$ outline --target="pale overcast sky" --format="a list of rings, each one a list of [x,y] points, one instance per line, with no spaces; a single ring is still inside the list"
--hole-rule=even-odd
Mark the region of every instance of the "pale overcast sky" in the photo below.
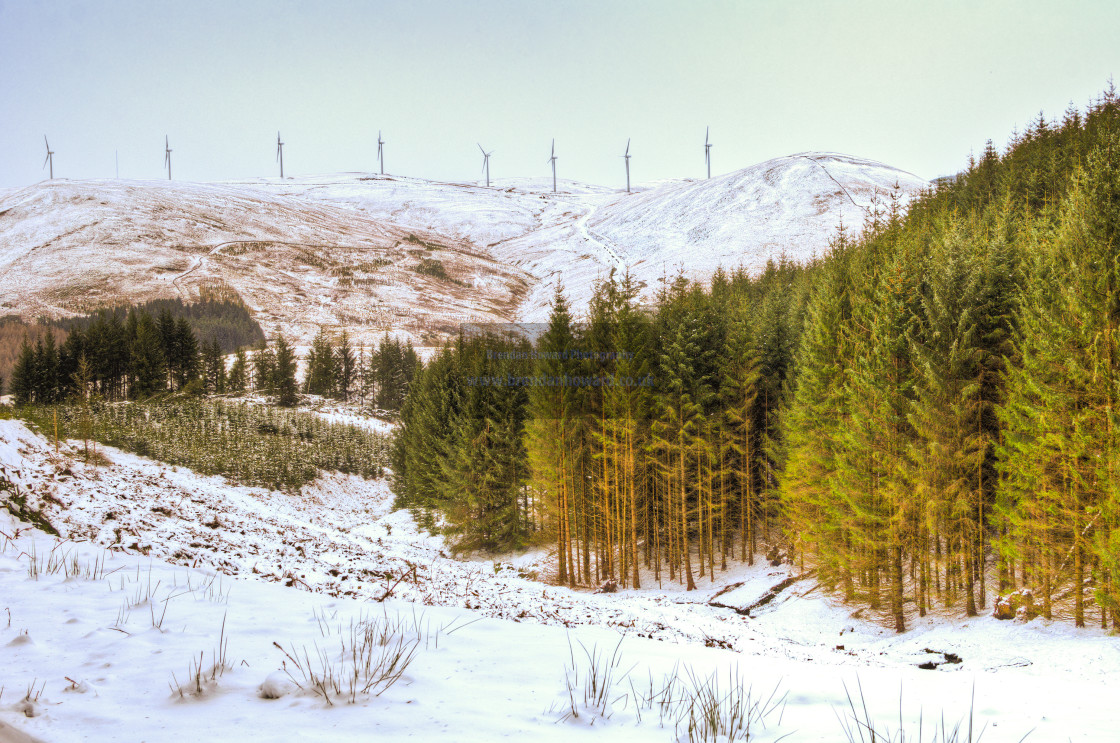
[[[957,171],[991,137],[999,146],[1041,110],[1058,118],[1071,100],[1082,109],[1120,70],[1120,1],[1051,2],[971,1],[956,2],[571,0],[296,2],[291,0],[133,1],[0,0],[0,187],[24,186],[45,178],[43,135],[50,137],[57,178],[114,177],[117,152],[121,178],[162,179],[164,135],[170,136],[175,179],[207,181],[276,175],[275,137],[282,130],[286,175],[375,170],[377,130],[385,133],[387,172],[454,181],[479,180],[482,161],[475,142],[493,150],[492,176],[546,176],[550,141],[555,136],[560,177],[620,187],[625,183],[621,152],[630,137],[634,182],[703,175],[704,126],[711,125],[713,174],[732,171],[769,158],[806,150],[830,150],[876,159],[928,178]]]

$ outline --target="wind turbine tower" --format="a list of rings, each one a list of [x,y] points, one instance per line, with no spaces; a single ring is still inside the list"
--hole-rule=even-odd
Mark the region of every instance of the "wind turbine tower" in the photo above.
[[[377,156],[379,160],[380,172],[381,175],[385,175],[384,174],[383,146],[385,143],[382,139],[382,134],[379,129],[378,138],[378,145]]]
[[[283,164],[282,149],[284,144],[281,139],[280,133],[278,130],[277,143],[277,160],[280,166],[280,178],[283,179]]]
[[[481,144],[478,144],[479,148],[483,155],[484,159],[484,168],[486,179],[486,186],[489,187],[490,185],[489,157],[492,155],[493,151],[487,153],[481,146]]]
[[[628,137],[628,140],[624,156],[626,171],[627,194],[631,193],[630,180],[630,170],[629,165],[630,157],[629,152],[630,140]]]
[[[171,163],[171,153],[172,151],[169,147],[169,141],[167,135],[165,135],[165,166],[168,171],[168,176],[169,182],[172,178]]]
[[[556,162],[557,158],[555,154],[555,141],[553,138],[552,143],[552,148],[551,155],[548,162],[550,162],[552,167],[553,181],[553,192],[557,193],[556,166]]]
[[[709,140],[710,127],[706,127],[705,148],[705,157],[707,169],[707,178],[710,179],[711,175],[711,169],[710,150],[712,145]]]
[[[50,150],[46,135],[44,135],[44,139],[46,147],[46,157],[44,161],[44,167],[50,166],[50,179],[53,179],[53,157],[54,151]]]

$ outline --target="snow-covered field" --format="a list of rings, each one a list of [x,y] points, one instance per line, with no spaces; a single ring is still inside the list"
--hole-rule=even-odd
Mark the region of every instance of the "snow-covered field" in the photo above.
[[[905,728],[908,740],[943,715],[950,727],[974,709],[973,726],[989,741],[1116,741],[1120,646],[1115,636],[1037,619],[1029,623],[928,618],[901,637],[822,594],[810,577],[795,580],[748,616],[740,613],[792,576],[787,566],[739,566],[690,594],[643,574],[644,589],[602,594],[548,585],[550,559],[544,550],[494,559],[453,559],[442,539],[420,532],[408,512],[393,512],[387,484],[328,474],[294,494],[242,487],[108,448],[87,465],[79,443],[55,445],[16,421],[0,421],[0,467],[30,507],[40,507],[63,537],[55,538],[0,513],[0,741],[419,740],[489,741],[499,739],[646,741],[687,740],[688,703],[643,703],[677,669],[677,698],[715,673],[725,696],[729,677],[741,678],[758,707],[750,740],[845,741],[842,720],[853,726],[845,692],[859,686],[881,731]],[[329,704],[300,671],[329,667],[367,684],[382,652],[399,648],[415,654],[394,684],[379,683],[351,698],[344,680]],[[607,703],[595,709],[584,701],[588,651],[602,653],[601,672],[617,647],[619,659]],[[379,630],[388,644],[361,644],[365,630]]]

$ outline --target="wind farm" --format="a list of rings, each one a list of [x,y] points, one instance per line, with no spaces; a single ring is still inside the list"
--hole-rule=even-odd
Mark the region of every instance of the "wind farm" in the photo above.
[[[560,188],[560,179],[558,175],[556,141],[553,137],[550,147],[550,157],[546,160],[551,178],[551,193],[558,193]],[[631,177],[631,138],[627,138],[623,154],[619,156],[624,160],[625,186],[623,191],[628,194],[635,192]],[[490,160],[494,150],[486,150],[479,142],[475,143],[483,158],[482,168],[484,184],[489,188],[492,183]],[[285,143],[279,130],[276,139],[274,158],[281,179],[285,179],[284,152]],[[378,175],[385,176],[385,141],[381,130],[378,129],[376,157]],[[710,127],[706,127],[704,152],[706,179],[712,179]],[[171,156],[173,151],[170,146],[169,135],[165,135],[164,158],[162,168],[165,172],[168,180],[173,180]],[[53,180],[53,158],[55,151],[51,149],[46,136],[43,137],[46,148],[46,158],[43,163],[43,168],[48,170],[49,178]],[[114,176],[120,178],[120,148],[113,150],[116,166]],[[529,173],[521,177],[532,177]],[[675,180],[688,180],[680,177]],[[599,155],[605,157],[607,153]]]

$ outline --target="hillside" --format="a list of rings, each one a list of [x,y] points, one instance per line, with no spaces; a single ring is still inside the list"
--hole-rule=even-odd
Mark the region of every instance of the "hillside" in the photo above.
[[[897,183],[902,206],[929,184],[914,174],[870,160],[833,153],[803,153],[774,159],[708,180],[667,181],[636,188],[633,194],[562,180],[557,194],[551,193],[551,181],[523,179],[497,180],[490,189],[473,184],[444,183],[390,176],[340,175],[281,181],[270,179],[246,184],[278,193],[348,206],[396,224],[448,234],[487,251],[501,262],[522,268],[537,280],[519,310],[518,320],[543,321],[557,280],[561,280],[576,309],[586,305],[595,281],[614,270],[629,270],[647,289],[646,299],[651,298],[661,279],[683,267],[689,277],[703,282],[719,267],[758,270],[770,259],[784,254],[798,261],[824,254],[841,220],[856,234],[877,198],[885,210]]]
[[[165,182],[55,180],[9,193],[0,203],[0,305],[5,313],[19,313],[26,317],[71,315],[114,303],[169,297],[197,298],[200,286],[225,287],[239,294],[269,336],[280,330],[304,344],[321,325],[350,329],[355,337],[366,341],[390,328],[416,336],[453,330],[465,313],[490,321],[508,318],[532,277],[430,231],[398,226],[331,204],[273,194],[243,186]],[[415,271],[421,259],[440,262],[448,278]]]
[[[917,176],[872,161],[831,153],[802,153],[772,160],[715,178],[670,185],[612,203],[589,219],[588,227],[596,237],[610,242],[623,260],[642,278],[657,277],[683,263],[687,274],[698,279],[711,274],[719,265],[729,268],[741,265],[753,272],[763,268],[767,260],[783,253],[800,262],[823,255],[841,219],[854,234],[859,231],[876,198],[885,209],[896,183],[903,206],[928,184]]]
[[[957,621],[929,616],[905,635],[894,635],[824,594],[811,576],[788,583],[789,567],[742,566],[689,594],[671,585],[598,594],[549,584],[543,552],[470,560],[450,559],[445,538],[420,532],[408,510],[394,510],[386,483],[326,472],[297,495],[247,487],[103,446],[99,463],[83,461],[81,441],[55,443],[14,421],[0,421],[0,468],[29,505],[40,506],[63,537],[53,538],[0,510],[0,592],[9,611],[1,624],[0,741],[171,740],[394,740],[404,737],[477,741],[530,737],[541,741],[687,741],[693,695],[714,688],[724,730],[735,702],[750,694],[752,741],[838,741],[853,721],[846,694],[864,698],[880,734],[903,726],[907,738],[936,739],[936,727],[973,726],[987,741],[1114,740],[1112,702],[1117,676],[1118,646],[1105,630],[1075,630],[1050,621],[1002,622],[987,616]],[[317,693],[291,659],[325,676],[379,667],[381,645],[358,645],[365,628],[389,627],[389,658],[399,639],[416,652],[398,682],[363,693]],[[599,654],[599,679],[616,648],[606,705],[584,699],[589,653]],[[678,686],[660,710],[653,698],[672,677]]]
[[[629,193],[563,180],[556,195],[544,179],[500,179],[493,187],[358,173],[211,184],[152,181],[51,181],[0,193],[0,312],[31,317],[72,315],[112,303],[167,297],[196,298],[201,286],[230,288],[242,297],[269,336],[280,330],[304,346],[321,324],[348,331],[364,343],[391,329],[422,343],[453,331],[461,321],[543,320],[556,283],[561,279],[578,312],[586,304],[595,281],[613,270],[630,270],[652,296],[659,280],[685,262],[689,277],[704,281],[717,266],[758,268],[781,253],[800,260],[823,253],[840,220],[858,229],[876,194],[884,202],[897,181],[905,198],[927,185],[918,177],[872,161],[831,154],[803,154],[773,160],[709,180],[665,182]]]

